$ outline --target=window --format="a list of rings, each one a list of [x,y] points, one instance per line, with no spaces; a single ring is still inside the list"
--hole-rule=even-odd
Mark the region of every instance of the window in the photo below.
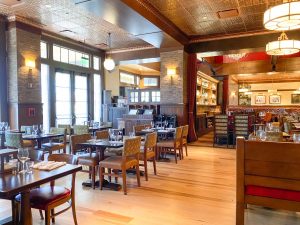
[[[49,103],[49,66],[45,64],[41,64],[41,90],[42,94],[43,112],[43,128],[48,132],[50,128],[50,122]]]
[[[46,42],[40,42],[40,48],[41,58],[48,58],[48,46]]]
[[[77,75],[75,75],[75,91],[74,89],[75,95],[75,103],[74,108],[75,120],[76,118],[75,124],[82,125],[83,125],[85,121],[88,121],[88,93],[87,80],[87,76]]]
[[[152,95],[151,93],[152,97],[151,95],[152,101],[153,102],[160,102],[160,91],[152,91]]]
[[[60,46],[54,45],[53,46],[53,60],[69,64],[76,65],[82,67],[89,68],[90,66],[90,57],[89,55],[82,52],[78,52],[74,50],[65,48]]]
[[[93,58],[93,66],[94,70],[100,70],[100,58],[95,56]]]
[[[144,80],[144,86],[148,87],[151,86],[158,86],[158,78],[152,78],[146,77],[142,80]]]
[[[121,72],[120,75],[120,82],[128,84],[133,84],[134,86],[135,82],[135,77],[134,75]]]
[[[135,102],[139,102],[139,92],[131,92],[130,95],[130,102],[134,103]]]
[[[136,76],[136,83],[139,87],[140,83],[140,76]]]
[[[101,118],[101,76],[98,74],[94,74],[94,119],[96,122],[100,122]]]
[[[146,92],[147,91],[142,91],[141,94],[141,102],[149,102],[149,92],[148,91]]]

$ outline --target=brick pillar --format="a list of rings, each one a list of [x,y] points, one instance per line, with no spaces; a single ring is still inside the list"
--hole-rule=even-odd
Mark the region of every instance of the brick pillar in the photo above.
[[[41,86],[40,77],[40,47],[41,35],[40,31],[23,24],[14,23],[10,23],[7,33],[8,39],[7,43],[8,51],[8,92],[9,114],[10,125],[12,129],[17,129],[22,125],[42,124]],[[25,60],[29,60],[35,62],[35,67],[31,69],[25,65]]]
[[[187,123],[187,53],[184,52],[184,50],[176,50],[174,51],[165,51],[160,53],[161,65],[160,89],[161,91],[161,113],[170,115],[173,114],[177,114],[179,126]],[[175,69],[175,75],[171,76],[167,74],[168,69]]]

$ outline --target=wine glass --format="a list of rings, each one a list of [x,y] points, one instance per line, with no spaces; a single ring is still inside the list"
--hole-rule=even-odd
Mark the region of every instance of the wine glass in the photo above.
[[[4,122],[5,131],[6,130],[8,130],[8,125],[9,127],[8,122]]]
[[[40,132],[43,134],[44,132],[43,128],[43,124],[40,124],[39,127]]]
[[[33,125],[33,130],[36,136],[38,133],[38,125]]]
[[[115,140],[116,136],[113,129],[109,129],[109,134],[111,141]]]
[[[19,160],[21,163],[21,171],[19,173],[23,174],[26,173],[25,167],[25,163],[29,158],[29,153],[27,148],[19,148],[18,150],[18,154],[17,156]]]
[[[118,132],[118,141],[122,141],[123,133],[121,130],[119,131]]]
[[[259,134],[257,135],[261,141],[265,141],[267,139],[266,132],[263,130],[259,130],[257,133]]]

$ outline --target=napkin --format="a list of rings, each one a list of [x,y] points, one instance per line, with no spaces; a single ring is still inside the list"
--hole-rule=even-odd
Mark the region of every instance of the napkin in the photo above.
[[[44,161],[40,162],[34,165],[33,166],[34,169],[49,171],[50,171],[59,167],[66,165],[66,162],[62,162],[48,161]]]

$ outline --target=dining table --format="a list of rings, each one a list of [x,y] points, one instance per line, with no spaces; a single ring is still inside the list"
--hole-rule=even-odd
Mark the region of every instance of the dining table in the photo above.
[[[159,138],[162,139],[166,139],[170,136],[172,136],[175,132],[176,128],[165,128],[167,129],[161,128],[147,128],[149,129],[144,129],[140,131],[139,131],[137,135],[145,135],[149,133],[156,132]]]
[[[122,148],[123,146],[123,142],[121,141],[111,141],[104,139],[98,139],[96,140],[91,140],[87,142],[76,144],[78,145],[82,148],[85,148],[89,150],[91,155],[93,153],[91,152],[96,152],[99,156],[99,160],[101,161],[105,159],[105,150],[108,148]],[[103,187],[115,190],[120,190],[121,188],[122,187],[118,184],[108,182],[110,181],[104,180],[103,183]],[[86,181],[82,183],[82,185],[87,187],[91,187],[91,181]],[[95,181],[95,186],[99,186],[99,181]]]
[[[34,169],[32,173],[19,174],[6,173],[8,174],[0,174],[0,199],[13,199],[16,195],[21,194],[20,220],[19,224],[28,225],[33,225],[30,203],[30,191],[31,189],[50,182],[63,177],[70,175],[82,170],[82,166],[78,165],[73,165],[67,164],[65,165],[50,171],[46,171],[42,170]],[[1,220],[0,224],[4,224]]]
[[[93,127],[94,126],[89,127],[89,132],[91,132],[94,136],[95,134],[95,132],[98,131],[107,129],[112,128],[112,125],[99,125],[101,126],[97,126]]]
[[[48,133],[50,134],[36,134],[38,135],[32,134],[23,134],[22,138],[24,139],[22,140],[29,140],[36,141],[37,143],[37,147],[40,149],[42,145],[43,141],[55,138],[62,137],[65,135],[63,134],[54,134]]]

